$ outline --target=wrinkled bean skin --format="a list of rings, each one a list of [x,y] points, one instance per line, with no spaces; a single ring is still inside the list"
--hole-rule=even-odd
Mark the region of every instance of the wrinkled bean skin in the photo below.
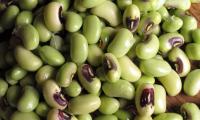
[[[200,70],[198,69],[191,71],[186,77],[183,85],[183,89],[186,94],[190,96],[194,96],[198,94],[199,90],[200,90],[198,86],[200,83],[199,84],[200,80]]]

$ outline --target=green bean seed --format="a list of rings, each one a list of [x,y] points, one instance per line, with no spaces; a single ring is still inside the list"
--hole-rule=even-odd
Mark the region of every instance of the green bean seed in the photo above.
[[[18,111],[14,112],[11,116],[10,120],[40,120],[40,117],[34,112],[21,112]]]
[[[102,88],[103,91],[107,96],[112,97],[117,97],[126,99],[130,100],[134,98],[135,90],[134,86],[129,82],[125,80],[119,80],[113,83],[111,83],[107,82],[103,83]]]
[[[198,94],[199,90],[200,90],[198,86],[199,86],[200,82],[199,84],[200,80],[200,69],[196,69],[196,70],[191,71],[187,76],[185,79],[183,86],[183,89],[186,94],[190,96],[194,96]]]
[[[18,3],[21,9],[26,10],[32,10],[37,6],[38,2],[38,0],[19,0]]]
[[[49,109],[49,106],[44,102],[40,102],[37,107],[35,111],[38,115],[42,117],[46,117],[48,113]]]
[[[23,11],[19,13],[16,19],[16,23],[14,23],[18,26],[25,24],[31,24],[33,19],[33,15],[32,12],[28,11]]]
[[[183,118],[187,120],[187,119],[196,120],[200,118],[199,109],[197,105],[193,103],[185,103],[181,105],[180,111],[183,117]]]
[[[176,113],[162,113],[158,115],[152,120],[183,120],[183,117],[180,115]]]
[[[76,80],[72,80],[72,81],[68,87],[63,88],[63,93],[64,93],[71,97],[75,97],[79,96],[82,90],[81,86]]]
[[[198,51],[200,50],[200,44],[196,43],[191,43],[187,44],[187,45],[185,49],[185,51],[187,55],[190,60],[200,60],[200,55]]]
[[[156,84],[154,84],[154,88],[155,92],[154,94],[155,96],[154,107],[155,105],[154,114],[158,114],[166,112],[166,105],[167,107],[166,100],[166,92],[164,88],[160,85]]]
[[[8,89],[8,83],[4,80],[1,78],[0,79],[0,98],[4,96],[6,93]]]
[[[112,41],[109,45],[107,49],[107,51],[113,54],[118,58],[123,56],[128,52],[135,42],[135,38],[134,40],[132,33],[127,29],[123,28],[119,30],[116,34],[113,40]]]
[[[192,38],[195,43],[200,43],[200,29],[198,28],[192,31]]]
[[[174,16],[170,16],[172,17],[167,18],[162,25],[162,29],[166,32],[174,32],[178,30],[182,27],[183,23],[182,19],[178,17]]]
[[[95,95],[91,94],[84,94],[86,95],[81,95],[71,99],[69,102],[68,110],[75,115],[86,114],[96,111],[100,106],[101,105],[101,101],[99,97]]]
[[[89,114],[83,114],[76,117],[78,118],[76,119],[81,120],[92,120],[92,116]]]
[[[99,115],[101,116],[97,116],[94,120],[118,120],[116,116],[112,115]]]
[[[87,59],[88,63],[89,63],[93,66],[99,66],[101,63],[102,62],[98,60],[101,60],[103,56],[103,52],[101,48],[97,46],[99,45],[95,44],[92,44],[88,46],[88,55]]]

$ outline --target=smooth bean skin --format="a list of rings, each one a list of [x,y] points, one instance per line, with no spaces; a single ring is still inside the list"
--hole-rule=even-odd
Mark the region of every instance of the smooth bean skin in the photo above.
[[[67,30],[69,32],[76,32],[82,27],[83,21],[80,15],[74,12],[67,12],[65,15],[65,30]]]
[[[21,9],[26,10],[30,10],[30,11],[34,9],[37,5],[38,4],[38,0],[19,0],[18,3]]]
[[[17,107],[18,97],[19,99],[20,90],[21,88],[17,85],[14,85],[10,86],[7,90],[6,94],[6,98],[8,103],[11,107]]]
[[[197,28],[197,19],[196,21],[195,17],[187,15],[185,15],[181,17],[183,21],[183,25],[181,29],[190,30],[198,29]]]
[[[165,4],[163,4],[167,7],[171,8],[171,7],[184,10],[185,11],[189,9],[191,5],[191,4],[190,0],[179,0],[175,1],[171,0],[166,0]]]
[[[116,116],[112,115],[103,115],[95,117],[95,119],[93,120],[118,120],[118,118]]]
[[[99,45],[95,44],[92,44],[88,46],[88,55],[87,60],[90,65],[95,66],[95,67],[100,65],[101,63],[102,62],[98,60],[101,60],[103,56],[103,52],[101,48],[97,46]]]
[[[89,114],[85,114],[77,116],[77,119],[80,120],[92,120],[92,116]]]
[[[43,85],[42,92],[45,100],[48,105],[53,108],[61,109],[61,110],[66,108],[67,104],[66,102],[66,98],[62,95],[61,90],[61,88],[57,85],[55,81],[50,79],[50,80],[45,81]]]
[[[52,35],[51,39],[50,40],[50,46],[56,49],[61,52],[65,52],[67,48],[66,48],[64,39],[58,35]]]
[[[52,47],[47,45],[40,47],[39,50],[39,54],[43,61],[48,64],[52,66],[58,66],[62,65],[65,61],[65,58],[64,57],[59,51]]]
[[[80,3],[83,7],[88,8],[92,8],[97,6],[101,4],[105,1],[107,0],[91,0],[93,1],[89,0],[81,0]]]
[[[176,113],[162,113],[158,115],[152,120],[183,120],[183,117],[180,115]]]
[[[135,0],[134,2],[133,0],[133,4],[136,4],[142,12],[145,12],[155,10],[160,8],[157,6],[158,2],[157,4],[158,0],[154,0],[146,1]],[[164,2],[165,0],[162,1]]]
[[[82,34],[78,33],[74,33],[71,37],[70,44],[70,56],[73,62],[77,63],[78,64],[84,63],[86,60],[88,56],[88,44],[86,39]]]
[[[99,47],[103,50],[105,50],[107,47],[109,43],[109,40],[110,42],[113,38],[116,32],[116,30],[114,28],[110,27],[106,27],[102,28],[102,30],[100,38],[97,44],[98,44]]]
[[[128,6],[132,4],[132,0],[125,0],[127,1],[121,0],[117,0],[117,4],[120,9],[123,10]]]
[[[79,81],[83,87],[86,91],[92,94],[96,94],[100,91],[101,87],[101,82],[94,74],[93,70],[89,64],[83,64],[79,66],[78,69],[78,73],[77,71],[78,75]]]
[[[154,114],[158,114],[166,112],[166,105],[167,107],[166,98],[166,92],[164,88],[165,87],[160,86],[162,85],[154,84],[154,88],[155,94],[154,93],[155,96],[154,107],[155,105]]]
[[[82,6],[84,5],[80,4],[81,2],[81,0],[75,0],[73,5],[74,9],[80,12],[84,12],[88,9]]]
[[[1,78],[0,79],[0,98],[4,96],[6,93],[8,89],[8,83],[4,80]]]
[[[8,84],[13,85],[17,84],[19,81],[20,80],[17,80],[11,79],[11,75],[10,77],[8,70],[5,74],[5,79]]]
[[[158,10],[158,11],[164,21],[166,19],[169,17],[169,13],[166,7],[164,6],[163,6],[159,9]]]
[[[170,17],[166,19],[162,25],[162,29],[166,32],[175,32],[181,28],[183,24],[183,22],[181,18],[174,16],[170,16]]]
[[[175,69],[177,73],[178,73],[180,77],[184,77],[185,76],[190,72],[191,68],[190,62],[187,56],[182,49],[176,47],[174,48],[169,52],[168,57],[169,61],[173,62],[174,64]]]
[[[57,75],[56,76],[56,80],[59,86],[64,87],[68,87],[70,85],[74,75],[76,73],[77,69],[77,67],[75,63],[71,62],[68,62],[63,65],[61,67],[58,71]]]
[[[25,24],[31,24],[33,19],[33,15],[32,12],[28,11],[23,11],[19,13],[16,19],[16,23],[14,23],[18,26]]]
[[[25,87],[23,86],[29,85],[33,86],[36,85],[36,82],[33,74],[27,74],[26,76],[22,78],[19,82],[20,86]]]
[[[96,111],[100,106],[101,105],[101,101],[99,97],[95,95],[91,94],[84,94],[86,95],[81,95],[74,98],[73,98],[69,101],[68,110],[75,115],[86,114]]]
[[[130,120],[132,118],[131,113],[125,110],[121,109],[118,110],[118,111],[113,114],[120,120]]]
[[[155,83],[155,78],[150,76],[143,75],[139,78],[140,79],[135,82],[134,81],[134,85],[136,88],[141,85],[146,83],[153,84]]]
[[[118,61],[116,57],[111,53],[105,53],[102,59],[102,61],[103,69],[102,74],[104,74],[106,81],[111,82],[115,82],[119,80],[121,75],[121,69]]]
[[[200,44],[200,28],[198,28],[192,31],[192,38],[194,42],[195,43],[196,43]]]
[[[138,86],[136,90],[135,97],[135,104],[139,115],[146,116],[151,116],[153,113],[155,108],[154,104],[155,102],[155,98],[154,94],[155,94],[154,86],[151,84],[143,84],[139,86]],[[148,95],[148,99],[147,97]],[[146,100],[147,99],[149,100]]]
[[[166,61],[158,59],[152,58],[150,59],[141,61],[140,64],[140,70],[146,75],[155,77],[159,77],[164,76],[170,73],[172,68],[171,67]]]
[[[20,10],[19,9],[16,5],[11,5],[7,8],[6,9],[4,13],[3,11],[3,14],[1,16],[3,19],[0,20],[0,26],[4,28],[2,29],[10,29],[12,26],[13,28],[13,26],[15,22],[15,20],[17,16],[18,15]]]
[[[199,90],[200,90],[198,86],[199,86],[200,82],[200,69],[198,69],[191,71],[186,77],[183,85],[183,89],[185,93],[189,96],[194,96],[198,94]]]
[[[188,43],[185,49],[185,51],[187,55],[190,60],[200,60],[200,55],[198,51],[200,50],[200,44],[196,43],[190,43],[189,45]]]
[[[35,55],[30,51],[21,46],[16,46],[15,50],[14,51],[14,55],[17,62],[19,66],[28,71],[35,71],[41,67],[43,63],[42,64],[42,60],[39,57]]]
[[[165,88],[165,89],[168,94],[168,95],[173,96],[174,96],[178,95],[181,91],[182,87],[182,83],[181,79],[177,73],[175,72],[177,71],[172,70],[170,73],[164,76],[158,78],[158,79]]]
[[[22,40],[23,44],[24,47],[29,50],[33,50],[37,48],[39,44],[39,35],[36,29],[35,28],[35,27],[30,24],[24,24],[26,25],[22,25],[17,32],[17,36]]]
[[[113,83],[105,82],[104,84],[103,82],[102,89],[105,94],[106,95],[110,97],[116,97],[123,98],[129,100],[133,99],[135,94],[135,89],[133,85],[129,82],[125,80],[121,80],[121,79]]]
[[[49,65],[45,65],[43,66],[37,71],[35,75],[35,79],[38,85],[41,85],[47,80],[55,77],[56,76],[55,72],[56,74],[55,68]]]
[[[135,42],[135,38],[134,40],[132,33],[127,29],[123,28],[119,30],[116,34],[114,38],[110,44],[109,45],[107,49],[108,52],[113,54],[118,58],[123,56],[128,52]]]
[[[196,120],[200,118],[199,109],[197,105],[193,103],[185,103],[181,105],[180,111],[184,119]]]
[[[52,2],[48,3],[45,7],[43,12],[44,18],[44,22],[46,26],[50,31],[54,32],[58,32],[62,30],[63,26],[60,20],[60,14],[61,14],[59,10],[63,7],[62,6],[61,3],[57,2]]]
[[[46,42],[50,40],[51,36],[52,33],[49,31],[45,25],[43,16],[39,15],[40,16],[36,16],[33,22],[33,25],[36,29],[38,31],[39,37],[40,42]]]
[[[49,109],[49,106],[44,102],[40,102],[36,108],[35,111],[40,117],[46,117],[48,113]]]
[[[144,35],[151,34],[153,30],[155,25],[157,25],[161,22],[162,18],[160,14],[158,13],[160,12],[152,11],[151,12],[144,14],[141,18],[137,31],[139,34],[140,35]]]
[[[159,45],[160,43],[159,47],[159,51],[163,53],[164,54],[168,53],[172,48],[182,46],[184,43],[184,37],[180,34],[175,32],[173,33],[168,33],[162,34],[159,38]]]
[[[192,30],[182,29],[181,28],[180,33],[184,38],[185,43],[189,43],[192,42],[192,38],[191,34]]]
[[[61,3],[63,11],[67,11],[70,6],[71,1],[69,0],[51,0],[53,1]]]
[[[107,115],[115,113],[119,108],[120,104],[118,100],[117,99],[105,96],[101,96],[103,97],[100,97],[101,101],[101,104],[98,110],[102,113],[104,114],[108,114]]]
[[[136,116],[134,120],[153,120],[151,116]]]
[[[39,102],[39,94],[38,92],[34,87],[30,86],[25,86],[22,91],[23,91],[23,93],[20,98],[18,102],[17,109],[21,112],[30,112],[34,110],[37,106]]]
[[[138,80],[141,76],[141,72],[137,66],[131,61],[132,60],[128,58],[130,57],[124,56],[120,58],[118,58],[118,59],[121,70],[121,77],[125,80],[129,81],[130,82],[134,82]]]
[[[40,120],[40,117],[34,112],[23,112],[15,111],[11,116],[10,120]]]
[[[88,15],[90,16],[86,16],[84,19],[83,26],[83,34],[86,38],[88,42],[88,44],[92,44],[97,43],[100,37],[101,33],[101,26],[100,21],[98,17],[94,15]]]
[[[106,20],[111,26],[116,26],[120,24],[122,22],[121,19],[122,16],[118,7],[113,2],[109,1],[105,0],[107,1],[105,1],[101,4],[91,9],[91,13]]]
[[[68,87],[64,87],[63,89],[63,93],[64,93],[71,97],[75,97],[79,96],[82,90],[81,86],[76,80],[72,80],[72,81]]]
[[[127,7],[124,12],[123,15],[123,25],[127,28],[132,32],[135,32],[139,24],[140,18],[140,11],[138,7],[135,5],[134,4],[127,6]]]
[[[140,42],[136,45],[136,49],[135,51],[138,58],[143,59],[148,59],[152,58],[158,53],[159,47],[159,40],[157,36],[153,34],[151,35],[150,35],[146,38],[142,39],[144,40]]]
[[[19,80],[23,78],[27,73],[27,71],[26,71],[20,67],[19,66],[15,66],[8,71],[8,77],[9,75],[10,79],[15,80]]]

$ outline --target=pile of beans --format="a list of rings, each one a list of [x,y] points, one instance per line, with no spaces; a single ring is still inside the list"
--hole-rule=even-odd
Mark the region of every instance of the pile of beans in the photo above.
[[[200,30],[197,26],[197,20],[187,12],[193,2],[200,2],[199,0],[90,0],[1,0],[0,5],[0,114],[0,120],[74,120],[179,120],[200,120],[200,112],[198,105],[189,102],[184,104],[174,113],[167,110],[167,96],[176,96],[182,91],[187,95],[191,97],[197,95],[200,89]]]

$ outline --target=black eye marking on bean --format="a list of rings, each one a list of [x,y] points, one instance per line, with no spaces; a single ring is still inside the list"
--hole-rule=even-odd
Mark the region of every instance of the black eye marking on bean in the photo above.
[[[110,70],[117,70],[117,66],[116,65],[110,58],[106,56],[103,61],[103,67],[106,73],[107,72]]]
[[[67,104],[67,100],[66,99],[60,92],[56,92],[53,96],[54,99],[59,105],[64,106]]]
[[[58,116],[59,120],[71,120],[72,116],[72,115],[66,113],[60,110],[58,110],[59,112],[58,111]]]
[[[184,108],[183,110],[182,108],[181,113],[183,117],[183,120],[191,120],[191,117]]]
[[[175,47],[179,47],[183,45],[184,43],[183,39],[179,37],[173,37],[170,39],[169,39],[168,43],[169,42],[171,46]]]
[[[64,23],[64,18],[62,14],[62,10],[63,10],[62,6],[60,6],[59,9],[58,13],[60,21],[62,22],[60,23]]]
[[[179,58],[177,58],[175,63],[175,67],[178,74],[182,73],[183,71],[183,61]]]
[[[143,108],[144,107],[148,105],[154,105],[154,89],[152,88],[147,88],[143,90],[142,93],[140,100],[140,104]]]
[[[88,82],[92,82],[94,77],[95,77],[94,72],[90,65],[86,64],[84,65],[83,65],[82,69],[82,73],[85,78]]]
[[[154,26],[154,23],[152,21],[148,20],[147,19],[146,26],[144,28],[144,33],[148,33]]]
[[[139,23],[139,18],[138,17],[134,19],[131,19],[131,17],[127,17],[126,20],[126,22],[127,28],[133,32],[135,31]]]

